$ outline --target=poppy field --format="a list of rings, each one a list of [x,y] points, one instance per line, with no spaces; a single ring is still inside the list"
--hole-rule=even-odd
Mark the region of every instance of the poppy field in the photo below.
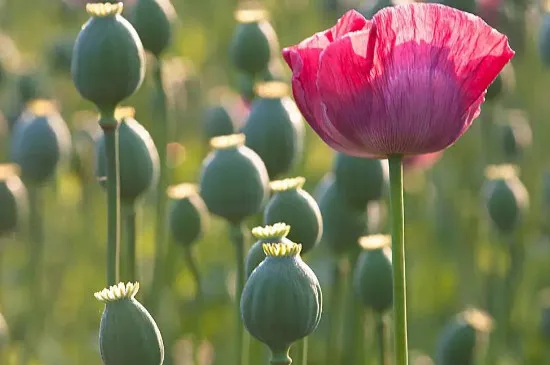
[[[265,0],[257,2],[234,0],[127,0],[99,3],[83,0],[0,0],[0,365],[226,365],[541,365],[550,364],[550,170],[549,158],[550,4],[521,0],[443,0],[436,2],[373,0]]]

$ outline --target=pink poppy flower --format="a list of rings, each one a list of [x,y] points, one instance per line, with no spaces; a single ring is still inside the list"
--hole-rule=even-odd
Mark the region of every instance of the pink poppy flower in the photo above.
[[[513,56],[506,37],[490,27],[479,17],[438,4],[421,4],[417,3],[381,9],[370,22],[354,10],[346,13],[333,28],[315,35],[296,45],[283,50],[283,56],[293,72],[292,84],[294,97],[305,118],[320,137],[335,150],[355,156],[384,158],[396,154],[409,155],[430,153],[442,150],[453,144],[469,127],[479,113],[487,88]]]

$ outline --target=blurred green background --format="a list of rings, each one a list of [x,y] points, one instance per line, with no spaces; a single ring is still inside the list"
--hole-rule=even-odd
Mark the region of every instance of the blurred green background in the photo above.
[[[544,177],[549,164],[550,73],[542,65],[537,44],[542,11],[539,4],[515,1],[501,5],[507,20],[497,25],[509,35],[517,56],[503,74],[503,91],[497,98],[483,105],[482,113],[467,134],[432,168],[406,172],[406,235],[408,274],[410,348],[432,356],[439,333],[452,316],[470,305],[484,309],[491,300],[512,302],[509,338],[499,353],[499,364],[550,364],[550,337],[541,330],[542,307],[538,292],[550,284],[550,196],[545,194]],[[105,196],[92,174],[77,174],[67,163],[45,189],[45,263],[41,278],[47,290],[41,313],[46,313],[44,328],[32,360],[36,364],[100,364],[97,335],[102,306],[92,295],[104,287],[104,254],[106,238]],[[202,132],[203,113],[221,87],[238,92],[238,77],[230,63],[228,50],[235,22],[232,14],[238,3],[233,0],[180,0],[173,2],[179,15],[173,43],[165,60],[170,61],[169,92],[173,98],[172,116],[178,129],[172,140],[182,146],[173,150],[171,183],[196,182],[201,164],[209,149]],[[163,292],[161,310],[154,314],[173,355],[173,364],[224,364],[231,360],[233,335],[232,297],[234,272],[233,252],[224,222],[214,217],[208,233],[196,248],[206,298],[200,305],[193,301],[195,288],[178,246],[169,245],[177,270]],[[0,59],[8,73],[0,91],[1,110],[8,120],[21,112],[17,87],[22,77],[31,75],[38,83],[36,96],[54,98],[73,132],[83,121],[75,112],[95,109],[76,92],[67,69],[54,70],[62,46],[75,37],[87,17],[83,8],[66,6],[58,0],[0,0],[0,29],[6,38],[0,40]],[[0,237],[0,308],[9,328],[9,342],[0,349],[2,365],[20,363],[25,330],[33,304],[28,295],[28,254],[25,229],[10,237]],[[486,164],[512,162],[520,165],[520,177],[530,194],[530,207],[519,228],[511,238],[521,250],[511,255],[502,237],[491,227],[485,211],[482,189]],[[294,44],[317,31],[331,26],[344,9],[361,5],[345,0],[267,0],[262,3],[270,12],[270,19],[282,46]],[[154,196],[152,192],[139,208],[139,276],[143,289],[151,282],[154,247]],[[332,153],[308,127],[307,150],[298,169],[287,176],[300,175],[307,177],[306,190],[312,192],[323,175],[331,169]],[[506,159],[499,126],[519,118],[530,126],[533,140],[513,162]],[[152,84],[149,71],[144,86],[123,104],[136,106],[136,119],[149,129],[154,128],[150,100]],[[330,269],[335,260],[321,247],[306,260],[319,276],[326,299],[331,291]],[[513,263],[520,263],[519,283],[512,297],[488,289],[487,281],[505,276]],[[324,364],[324,319],[310,342],[310,364]],[[364,364],[375,364],[372,316],[365,312]],[[9,132],[1,129],[0,161],[8,161]],[[261,363],[262,351],[255,348],[254,363]],[[343,343],[334,343],[330,347],[338,353]],[[249,221],[250,229],[260,221],[260,217]],[[324,317],[332,315],[328,307]],[[362,4],[366,9],[375,4]],[[83,201],[83,194],[92,198]]]

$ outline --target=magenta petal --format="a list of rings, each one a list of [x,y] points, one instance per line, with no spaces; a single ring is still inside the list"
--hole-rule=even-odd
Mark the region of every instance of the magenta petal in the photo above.
[[[355,10],[349,10],[339,19],[336,25],[331,28],[325,33],[328,39],[332,42],[344,36],[348,33],[363,30],[369,28],[370,21],[363,17],[360,13]]]

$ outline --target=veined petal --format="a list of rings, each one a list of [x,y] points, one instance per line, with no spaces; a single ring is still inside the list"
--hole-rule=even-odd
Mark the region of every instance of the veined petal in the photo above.
[[[400,45],[411,42],[428,45],[422,53],[418,52],[414,57],[416,62],[418,56],[425,56],[423,62],[435,69],[443,67],[454,74],[459,81],[465,98],[464,106],[468,107],[477,100],[494,80],[502,69],[515,54],[508,45],[507,37],[489,26],[480,17],[439,4],[421,4],[415,3],[381,10],[374,16],[373,21],[376,25],[379,42],[385,46],[380,49],[380,60],[384,62],[390,60],[395,64],[411,58],[396,52]]]
[[[371,21],[367,19],[356,10],[349,10],[339,19],[335,26],[334,26],[325,32],[326,37],[332,42],[344,36],[349,33],[366,29],[370,27]]]

